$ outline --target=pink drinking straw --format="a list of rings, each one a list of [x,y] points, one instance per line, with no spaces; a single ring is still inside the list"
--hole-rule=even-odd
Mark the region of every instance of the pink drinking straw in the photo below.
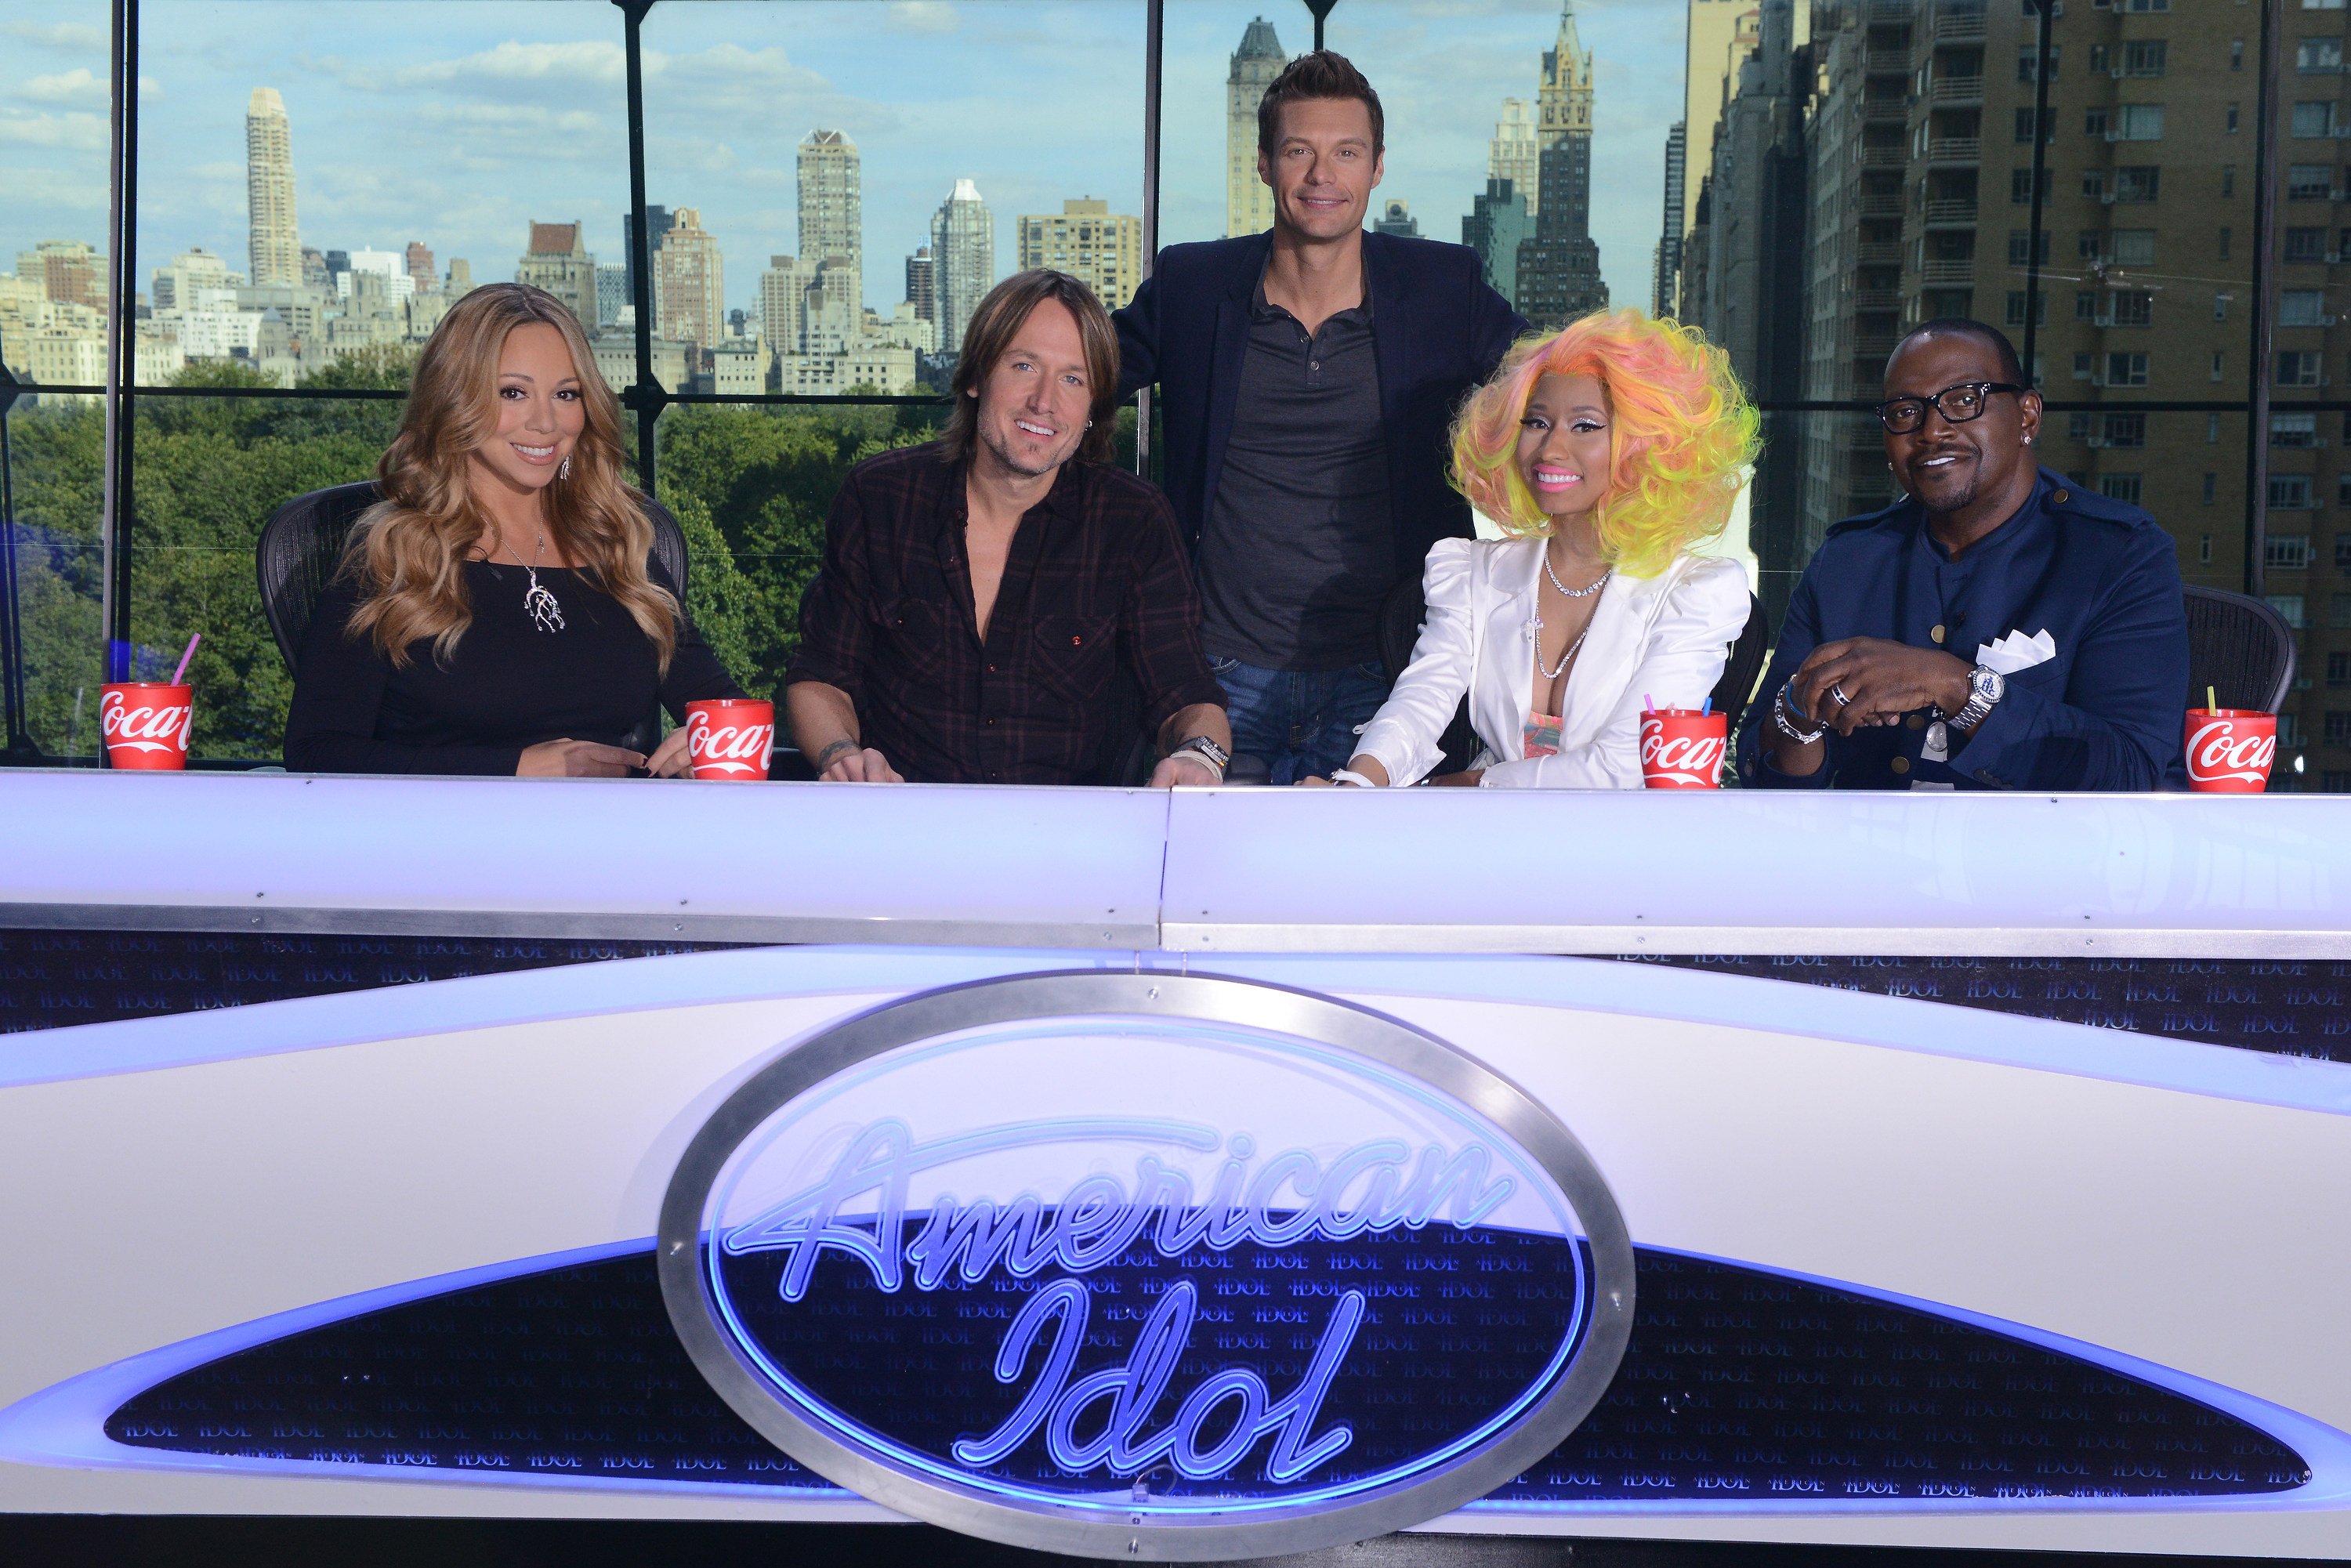
[[[1656,712],[1653,699],[1650,695],[1645,693],[1645,710],[1651,713]]]
[[[179,685],[201,638],[201,632],[197,632],[193,635],[172,676],[168,685]]]

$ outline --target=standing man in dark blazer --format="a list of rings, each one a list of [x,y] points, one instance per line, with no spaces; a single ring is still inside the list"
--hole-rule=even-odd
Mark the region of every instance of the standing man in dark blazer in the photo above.
[[[1277,785],[1343,767],[1389,686],[1377,655],[1378,608],[1400,577],[1418,574],[1436,539],[1472,534],[1470,509],[1447,480],[1447,435],[1453,413],[1528,326],[1483,279],[1479,256],[1466,246],[1364,232],[1371,193],[1383,176],[1384,118],[1377,93],[1344,57],[1322,50],[1294,60],[1269,87],[1259,106],[1259,175],[1274,191],[1275,223],[1269,234],[1165,248],[1131,304],[1118,312],[1123,398],[1155,382],[1163,393],[1165,486],[1196,560],[1204,609],[1203,644],[1228,699],[1236,750],[1265,759]]]

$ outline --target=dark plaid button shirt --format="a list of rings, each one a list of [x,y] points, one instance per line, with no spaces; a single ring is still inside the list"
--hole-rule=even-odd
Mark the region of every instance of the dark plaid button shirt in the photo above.
[[[1200,609],[1167,501],[1154,486],[1114,467],[1071,461],[1016,530],[984,643],[977,632],[967,543],[966,466],[935,444],[888,453],[856,465],[842,485],[829,516],[824,561],[801,599],[801,642],[786,674],[787,684],[813,680],[841,688],[856,705],[863,740],[911,781],[1056,784],[1085,781],[1097,774],[1109,736],[1113,674],[1123,664],[1140,690],[1143,725],[1152,732],[1185,706],[1225,701],[1200,650]]]

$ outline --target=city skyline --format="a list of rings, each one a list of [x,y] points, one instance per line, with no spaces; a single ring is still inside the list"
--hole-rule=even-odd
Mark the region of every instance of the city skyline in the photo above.
[[[376,6],[355,6],[332,51],[299,9],[248,0],[227,13],[151,10],[144,37],[139,276],[197,246],[245,267],[249,242],[242,115],[256,84],[274,84],[293,120],[303,243],[317,248],[392,248],[421,240],[442,259],[467,256],[481,279],[507,276],[525,222],[580,219],[599,261],[622,265],[626,175],[617,37],[592,6],[485,5],[453,12],[428,39],[375,26]],[[756,6],[658,7],[646,23],[648,184],[656,203],[697,205],[726,252],[729,308],[758,309],[758,277],[768,255],[799,253],[794,160],[801,136],[818,127],[842,129],[864,155],[862,294],[881,310],[903,295],[903,268],[956,178],[973,179],[995,216],[997,254],[1016,255],[1018,220],[1090,193],[1120,213],[1140,214],[1141,5],[1024,5],[1015,7],[849,4],[796,6],[791,50],[723,41]],[[1459,27],[1407,5],[1367,5],[1333,36],[1374,78],[1389,110],[1389,169],[1379,196],[1407,200],[1425,234],[1451,238],[1482,185],[1495,105],[1502,92],[1532,96],[1529,58],[1552,35],[1556,0],[1499,0]],[[0,254],[63,235],[98,241],[104,229],[104,39],[63,5],[27,0],[0,29],[16,59],[0,67],[0,157],[21,197],[5,205]],[[1644,298],[1655,225],[1657,141],[1678,106],[1679,91],[1646,91],[1665,113],[1645,152],[1633,145],[1643,96],[1615,79],[1638,75],[1641,51],[1679,68],[1679,37],[1659,43],[1654,23],[1677,6],[1586,0],[1577,16],[1597,57],[1603,111],[1595,130],[1593,225],[1612,290]],[[1231,53],[1256,15],[1290,28],[1292,47],[1311,37],[1304,11],[1261,4],[1170,12],[1161,241],[1214,238],[1226,227],[1226,82]],[[921,61],[968,66],[1025,47],[1050,47],[1055,97],[1088,125],[1083,136],[1027,139],[984,91],[914,105],[888,100]],[[448,138],[466,126],[560,132],[559,148],[537,155],[528,195],[494,192],[503,161]],[[229,81],[203,61],[248,8],[279,19],[283,70],[265,60]],[[1610,193],[1627,180],[1652,190],[1634,214]],[[1465,71],[1491,77],[1474,103],[1457,79]],[[1431,25],[1445,28],[1447,50],[1422,47]]]

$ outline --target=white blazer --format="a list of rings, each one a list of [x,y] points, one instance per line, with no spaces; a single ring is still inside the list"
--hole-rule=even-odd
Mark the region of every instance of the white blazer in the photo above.
[[[1537,588],[1545,540],[1445,538],[1432,546],[1425,570],[1426,621],[1408,665],[1354,749],[1378,758],[1395,785],[1416,783],[1440,762],[1439,740],[1466,692],[1473,727],[1484,745],[1482,786],[1502,788],[1642,789],[1638,752],[1639,716],[1646,704],[1696,708],[1710,694],[1750,614],[1745,571],[1733,560],[1682,556],[1655,579],[1614,576],[1600,594],[1584,643],[1563,689],[1560,752],[1548,758],[1525,758],[1523,727],[1531,716]]]

